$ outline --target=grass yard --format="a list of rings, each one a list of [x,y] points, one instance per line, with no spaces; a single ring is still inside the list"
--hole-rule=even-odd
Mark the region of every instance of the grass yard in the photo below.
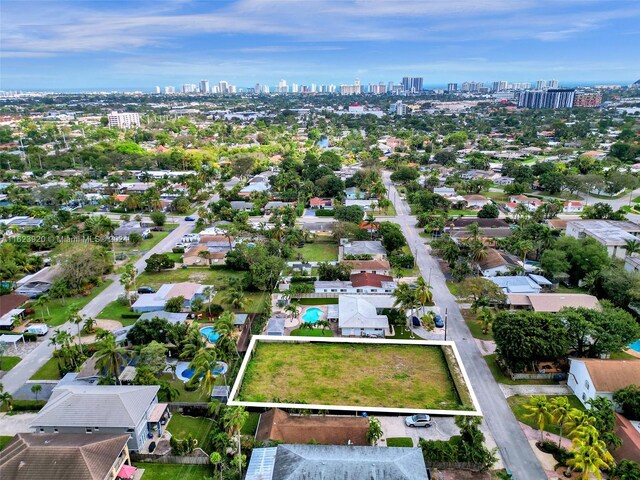
[[[190,433],[198,442],[198,447],[203,449],[206,453],[211,453],[212,449],[210,441],[211,432],[214,427],[214,422],[210,419],[202,417],[196,417],[186,416],[180,413],[174,413],[167,426],[167,429],[175,438],[186,439]]]
[[[402,268],[398,269],[402,272],[402,277],[416,277],[420,275],[419,267],[415,266],[412,268]],[[415,257],[414,253],[408,245],[403,245],[402,250],[403,254],[407,255],[411,255]],[[419,248],[424,248],[421,244]]]
[[[413,447],[413,439],[409,437],[391,437],[386,439],[387,447],[409,447],[409,448]]]
[[[254,355],[248,365],[238,397],[241,401],[263,402],[277,401],[287,403],[403,408],[464,409],[453,382],[442,349],[438,347],[402,345],[319,343],[261,342],[256,345]],[[415,368],[420,365],[429,365],[428,369]]]
[[[579,287],[578,286],[570,288],[565,286],[566,285],[559,284],[557,290],[556,288],[555,293],[567,293],[569,294],[584,293],[588,294],[589,293],[587,289]]]
[[[305,306],[314,305],[320,305],[339,304],[339,298],[302,298],[296,300],[299,305],[307,305]]]
[[[13,438],[13,436],[0,436],[0,450],[4,449],[4,448]]]
[[[21,357],[11,356],[4,356],[0,357],[0,371],[5,371],[5,372],[9,371],[14,367],[21,361]]]
[[[34,307],[35,313],[29,317],[29,321],[41,321],[44,313],[45,322],[50,326],[59,326],[65,323],[69,318],[71,314],[71,310],[74,305],[82,308],[97,296],[111,284],[113,280],[106,280],[99,286],[94,288],[88,296],[82,297],[62,298],[50,299],[47,303],[49,316],[47,313],[47,307]]]
[[[241,278],[245,272],[231,270],[223,267],[216,267],[213,269],[206,267],[190,267],[186,269],[178,268],[154,273],[142,272],[137,279],[137,286],[159,286],[165,283],[194,282],[206,285],[214,285],[218,291],[227,287],[230,277]]]
[[[462,216],[477,217],[478,210],[457,210],[453,209],[448,211],[448,215],[451,216]]]
[[[521,395],[517,395],[507,398],[507,401],[517,420],[537,430],[538,426],[535,418],[525,418],[530,412],[525,407],[530,400],[531,396]],[[567,395],[571,407],[581,410],[585,410],[585,408],[580,401],[575,395]],[[545,426],[544,431],[555,434],[559,434],[560,430],[556,425],[549,421]],[[547,396],[547,400],[551,400],[556,396]],[[567,437],[568,432],[564,431],[562,436]]]
[[[544,385],[555,384],[558,383],[551,380],[513,380],[509,377],[504,374],[498,365],[496,359],[496,354],[494,354],[483,356],[496,381],[499,383],[510,385]]]
[[[636,361],[640,360],[639,358],[629,354],[625,352],[615,352],[610,354],[610,359],[615,360],[632,360]]]
[[[193,391],[187,391],[185,388],[185,384],[182,380],[178,379],[174,379],[171,373],[164,373],[160,378],[169,382],[171,385],[173,387],[180,392],[180,394],[176,401],[181,402],[205,402],[207,401],[200,389]],[[161,398],[160,400],[163,401],[167,399]]]
[[[311,329],[307,328],[298,328],[290,332],[290,336],[296,336],[319,337],[333,337],[334,335],[332,331],[327,329],[328,330],[323,330],[320,328]]]
[[[334,242],[323,242],[317,241],[313,243],[307,243],[301,248],[294,247],[293,252],[292,259],[298,260],[298,254],[302,255],[302,261],[315,262],[336,261],[338,258],[338,245]]]
[[[260,418],[260,414],[256,412],[249,412],[249,415],[246,421],[241,430],[241,435],[247,435],[254,436],[257,429]]]
[[[144,478],[150,480],[173,480],[177,479],[184,480],[202,480],[206,478],[213,478],[215,471],[213,467],[208,465],[186,465],[143,463],[136,463],[135,466],[144,470]]]
[[[266,302],[270,300],[270,296],[265,292],[248,292],[244,291],[244,296],[246,303],[244,307],[240,310],[247,313],[257,313],[262,312]],[[213,299],[214,303],[222,305],[227,309],[231,309],[231,306],[226,304],[222,300],[224,296],[224,292],[217,292]]]
[[[423,340],[422,338],[414,334],[412,335],[412,331],[408,330],[403,327],[394,326],[394,335],[391,337],[385,337],[391,339],[415,340]]]
[[[487,334],[482,332],[482,327],[480,322],[477,318],[477,314],[476,314],[470,309],[461,309],[461,313],[473,337],[478,339],[485,340],[493,340],[493,336],[490,328]]]
[[[116,300],[110,303],[98,314],[97,319],[101,319],[114,320],[122,323],[123,326],[127,326],[135,324],[136,318],[123,318],[122,315],[125,314],[129,314],[133,313],[129,306],[123,305]]]
[[[458,290],[458,285],[457,283],[450,280],[446,280],[446,285],[452,295],[456,297],[459,295]]]
[[[31,380],[57,380],[61,379],[58,364],[58,359],[52,356],[31,378]]]

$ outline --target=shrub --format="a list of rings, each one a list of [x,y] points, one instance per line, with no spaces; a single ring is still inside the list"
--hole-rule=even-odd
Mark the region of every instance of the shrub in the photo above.
[[[47,402],[43,400],[13,400],[12,402],[13,412],[22,411],[38,411],[42,409]]]
[[[316,210],[315,212],[315,216],[320,217],[333,217],[335,214],[334,210]]]
[[[183,254],[185,253],[185,249],[181,247],[174,247],[172,250],[173,253]]]
[[[396,268],[400,267],[405,268],[413,268],[414,264],[414,259],[413,255],[409,254],[404,254],[400,255],[395,255],[388,258],[391,267]]]
[[[25,342],[33,342],[37,341],[37,336],[35,333],[25,332],[23,334],[23,338]]]
[[[290,283],[311,283],[315,281],[316,281],[317,277],[313,276],[292,276],[290,280]]]

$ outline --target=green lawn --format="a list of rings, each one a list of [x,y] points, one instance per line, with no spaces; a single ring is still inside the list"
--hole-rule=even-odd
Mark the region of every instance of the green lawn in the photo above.
[[[419,267],[415,266],[412,268],[407,269],[405,268],[401,268],[403,278],[404,277],[415,277],[420,275]],[[408,245],[403,245],[402,250],[403,254],[408,255],[412,255],[415,259],[415,254]],[[418,248],[423,248],[422,245]]]
[[[339,304],[339,298],[303,298],[295,300],[301,305],[320,305]]]
[[[481,323],[478,321],[477,316],[471,309],[461,309],[461,313],[473,337],[478,339],[485,340],[493,340],[493,336],[491,330],[486,334],[482,332]]]
[[[262,312],[266,301],[270,301],[270,296],[265,292],[244,292],[244,297],[246,301],[245,306],[241,310],[248,313],[257,313]],[[225,308],[230,309],[231,305],[226,305],[222,300],[224,296],[224,292],[217,292],[213,299],[213,302],[224,306]]]
[[[292,259],[298,260],[298,255],[302,255],[302,261],[315,262],[336,261],[338,258],[338,244],[334,242],[323,242],[317,241],[313,243],[307,243],[301,248],[294,247],[293,250]]]
[[[205,402],[207,401],[200,389],[193,391],[187,391],[185,388],[185,384],[182,380],[178,379],[174,379],[171,373],[164,373],[160,378],[163,380],[167,380],[174,388],[180,392],[180,394],[176,401],[183,402]]]
[[[410,408],[464,409],[450,375],[442,348],[419,345],[397,345],[325,343],[259,342],[248,365],[239,394],[239,400],[261,402],[275,401],[307,404]],[[428,365],[429,369],[418,369],[415,365]]]
[[[610,354],[610,359],[615,360],[640,360],[636,357],[625,352],[615,352]]]
[[[205,285],[215,285],[217,291],[226,287],[231,277],[240,278],[246,273],[244,272],[231,270],[223,267],[217,267],[213,269],[205,267],[190,267],[186,269],[178,268],[154,273],[142,272],[137,279],[137,286],[159,286],[165,283],[192,282],[199,283]]]
[[[4,449],[4,448],[13,438],[13,436],[0,436],[0,450]]]
[[[47,303],[49,315],[47,315],[47,307],[34,307],[35,313],[28,318],[32,321],[41,321],[44,313],[45,322],[51,326],[59,326],[63,324],[69,319],[73,305],[82,308],[85,306],[111,284],[112,280],[105,280],[100,286],[93,289],[89,295],[84,297],[76,297],[56,299],[51,299]]]
[[[612,196],[604,195],[600,195],[592,193],[589,195],[595,198],[606,200],[618,199],[621,198],[629,193],[630,191],[629,189],[625,189],[624,192],[621,193],[617,195]]]
[[[498,365],[496,361],[496,354],[490,354],[492,355],[483,356],[496,381],[499,383],[510,385],[538,385],[557,384],[552,380],[513,380],[509,377],[504,374]]]
[[[478,210],[453,210],[453,209],[448,211],[449,216],[466,216],[477,217]]]
[[[14,367],[21,361],[21,357],[11,356],[4,356],[0,357],[0,370],[3,371],[8,371],[12,369]]]
[[[567,293],[571,294],[580,293],[589,293],[587,289],[580,287],[574,287],[570,288],[565,286],[561,284],[559,284],[557,289],[554,293]]]
[[[334,335],[331,330],[323,330],[320,328],[311,329],[307,328],[297,328],[291,332],[290,336],[296,336],[319,337],[333,337]]]
[[[387,447],[413,447],[413,439],[409,437],[391,437],[386,439]]]
[[[184,480],[202,480],[208,478],[213,478],[215,471],[213,467],[208,465],[183,465],[165,464],[143,463],[136,463],[135,466],[145,470],[143,477],[146,480],[173,480],[177,479]]]
[[[123,305],[116,300],[110,303],[98,314],[97,319],[103,319],[114,320],[122,323],[123,326],[126,326],[134,324],[136,320],[135,318],[123,318],[122,315],[127,314],[133,313],[128,305]]]
[[[167,426],[167,430],[175,437],[181,439],[185,439],[190,433],[198,442],[198,447],[203,449],[206,453],[212,453],[212,448],[210,442],[210,434],[214,426],[214,422],[210,419],[202,417],[196,417],[186,416],[180,413],[174,413]]]
[[[538,426],[534,418],[529,418],[525,417],[530,413],[525,407],[530,400],[531,396],[521,395],[517,395],[507,398],[507,401],[517,420],[537,430]],[[571,407],[581,410],[586,410],[578,398],[574,395],[567,395]],[[549,424],[545,426],[544,431],[555,434],[559,434],[560,432],[559,428],[551,422],[548,422]],[[546,399],[552,400],[555,396],[548,395]],[[568,432],[563,432],[563,436],[566,437]]]
[[[640,203],[640,196],[633,198],[632,201],[634,203]]]
[[[450,280],[446,280],[446,285],[452,295],[456,297],[459,295],[458,290],[458,285],[457,283]]]
[[[250,412],[246,422],[241,430],[241,435],[249,435],[253,437],[255,435],[258,425],[260,417],[260,414],[256,412]]]
[[[31,378],[31,380],[57,380],[61,379],[61,378],[58,366],[58,359],[52,356]]]
[[[392,339],[415,340],[423,340],[422,338],[413,334],[412,338],[412,331],[408,330],[403,327],[394,326],[394,335],[390,337],[385,338]]]

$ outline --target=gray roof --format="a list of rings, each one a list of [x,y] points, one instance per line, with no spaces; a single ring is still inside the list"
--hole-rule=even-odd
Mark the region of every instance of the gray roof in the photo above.
[[[505,293],[537,293],[541,290],[541,286],[533,280],[527,276],[496,276],[486,278],[493,282],[505,291]]]
[[[528,276],[539,285],[544,286],[542,285],[550,286],[554,284],[543,276],[534,274],[529,274]]]
[[[249,465],[246,480],[324,480],[329,479],[352,480],[373,479],[396,480],[427,480],[427,472],[422,452],[419,448],[393,447],[336,446],[322,445],[294,445],[282,444],[266,450],[263,455],[260,449],[255,449],[252,455],[251,464],[254,460],[262,466],[260,475],[253,474],[249,477],[249,472],[254,472]],[[273,468],[270,472],[270,462],[273,461]]]
[[[31,426],[36,428],[41,427],[125,427],[132,428],[139,424],[159,391],[159,386],[103,386],[89,385],[85,386],[69,384],[61,387],[55,388],[49,401],[34,420]]]
[[[367,254],[371,255],[382,254],[386,254],[386,250],[380,241],[352,241],[354,242],[345,243],[343,244],[344,248],[344,255],[354,255]]]
[[[267,327],[267,333],[283,335],[284,333],[285,319],[278,317],[273,317],[269,319]]]
[[[235,314],[234,319],[234,325],[239,326],[244,325],[248,317],[248,314],[244,313],[238,313],[240,314]]]
[[[240,210],[249,209],[251,210],[255,208],[254,204],[252,202],[242,201],[231,201],[230,204],[232,209],[236,210]]]
[[[138,321],[143,320],[150,320],[154,318],[159,318],[164,319],[173,324],[183,323],[187,319],[188,315],[187,313],[176,313],[164,311],[155,311],[153,312],[146,312],[141,315],[138,319]]]

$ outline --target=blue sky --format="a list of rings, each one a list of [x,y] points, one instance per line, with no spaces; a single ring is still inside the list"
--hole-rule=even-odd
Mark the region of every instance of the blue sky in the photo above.
[[[256,83],[275,85],[282,77],[290,83],[351,83],[357,77],[364,83],[398,81],[405,75],[424,76],[426,85],[441,85],[451,81],[480,80],[531,81],[554,78],[566,83],[631,82],[640,78],[640,0],[195,0],[48,0],[1,0],[0,5],[0,89],[83,89],[134,88],[150,90],[156,85],[180,85],[208,78],[212,83],[223,79],[239,86],[251,86]]]

